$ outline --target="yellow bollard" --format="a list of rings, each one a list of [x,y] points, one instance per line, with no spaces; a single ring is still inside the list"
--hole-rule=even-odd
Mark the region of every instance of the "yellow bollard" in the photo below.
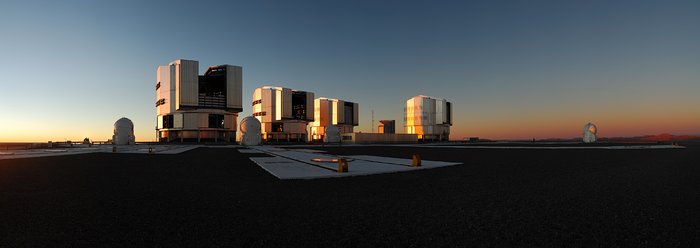
[[[416,154],[414,154],[412,158],[412,167],[420,167],[421,165],[421,159],[420,155]]]
[[[338,170],[337,172],[341,173],[348,172],[348,163],[346,159],[345,158],[341,158],[339,159],[338,160]]]

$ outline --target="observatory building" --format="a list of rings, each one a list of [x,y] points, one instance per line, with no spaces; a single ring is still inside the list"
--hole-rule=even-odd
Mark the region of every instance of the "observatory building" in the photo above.
[[[314,93],[310,92],[294,90],[288,88],[269,86],[265,86],[260,88],[255,89],[253,95],[253,115],[261,122],[261,133],[263,141],[268,141],[273,140],[278,141],[282,140],[289,141],[307,141],[307,123],[314,121]]]
[[[261,125],[259,120],[252,116],[247,116],[241,120],[240,125],[241,139],[240,144],[247,146],[255,146],[260,144],[262,140],[261,139]]]
[[[112,139],[112,143],[115,145],[134,145],[135,143],[134,129],[134,125],[132,121],[128,118],[122,117],[114,123],[114,129]]]
[[[180,59],[163,66],[159,66],[157,70],[156,99],[158,141],[194,140],[199,141],[205,140],[214,141],[235,141],[236,134],[238,113],[242,111],[242,67],[229,65],[210,66],[203,75],[199,75],[199,65],[198,61]]]
[[[404,110],[405,114],[404,118],[406,133],[411,134],[417,134],[419,140],[449,140],[450,128],[452,124],[452,104],[444,99],[418,95],[407,100],[405,109]]]
[[[378,129],[378,133],[382,133],[393,134],[395,133],[395,120],[380,120],[379,123]]]
[[[592,143],[597,142],[597,126],[591,123],[588,123],[584,125],[583,130],[583,142],[586,143]]]
[[[324,140],[327,130],[330,126],[334,126],[337,128],[338,134],[347,133],[352,133],[354,126],[357,126],[359,122],[359,116],[358,114],[359,108],[357,103],[334,99],[325,98],[321,97],[314,100],[314,120],[311,124],[311,140]]]

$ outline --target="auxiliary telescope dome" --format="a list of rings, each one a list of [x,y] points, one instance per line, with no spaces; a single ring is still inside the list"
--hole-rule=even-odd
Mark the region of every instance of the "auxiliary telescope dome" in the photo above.
[[[260,121],[256,118],[252,116],[247,116],[241,120],[239,129],[241,132],[241,145],[253,146],[261,144],[261,125]]]
[[[112,139],[113,145],[131,145],[135,144],[134,127],[134,123],[129,119],[124,117],[117,120],[114,124],[114,133]]]
[[[340,142],[340,132],[338,127],[334,125],[330,125],[326,128],[326,132],[324,136],[324,142],[327,143],[335,143]]]
[[[591,123],[588,123],[584,125],[583,130],[583,142],[586,143],[593,143],[597,141],[597,126]]]

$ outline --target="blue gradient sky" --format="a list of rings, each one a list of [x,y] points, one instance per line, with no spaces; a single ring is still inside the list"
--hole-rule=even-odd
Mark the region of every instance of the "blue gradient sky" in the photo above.
[[[661,133],[700,134],[700,1],[382,1],[252,1],[248,2],[106,1],[1,1],[0,5],[0,142],[92,139],[105,140],[111,136],[113,122],[124,115],[135,122],[137,140],[153,140],[155,136],[155,72],[157,66],[179,58],[199,60],[202,72],[209,65],[232,64],[244,67],[244,115],[249,115],[252,89],[264,85],[277,85],[312,91],[317,95],[354,101],[360,104],[360,131],[370,131],[371,110],[375,110],[375,119],[394,119],[402,126],[403,106],[407,98],[420,94],[446,98],[454,103],[453,139],[471,136],[502,139],[561,137],[577,137],[586,121],[598,124],[601,136],[622,136]]]

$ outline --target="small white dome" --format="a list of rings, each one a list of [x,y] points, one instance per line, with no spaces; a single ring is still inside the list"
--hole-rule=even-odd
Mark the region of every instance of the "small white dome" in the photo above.
[[[112,142],[116,145],[132,145],[135,143],[134,128],[134,123],[129,119],[124,117],[117,120],[114,124],[114,131]]]
[[[597,141],[597,126],[591,123],[587,123],[583,128],[583,142],[586,143],[592,143]]]
[[[326,132],[324,136],[324,142],[329,143],[335,143],[340,142],[340,133],[338,127],[334,125],[328,125],[330,126],[326,127]]]
[[[261,125],[260,121],[256,118],[252,116],[247,116],[241,120],[239,129],[241,133],[241,145],[254,146],[260,144],[262,140],[261,137]]]

